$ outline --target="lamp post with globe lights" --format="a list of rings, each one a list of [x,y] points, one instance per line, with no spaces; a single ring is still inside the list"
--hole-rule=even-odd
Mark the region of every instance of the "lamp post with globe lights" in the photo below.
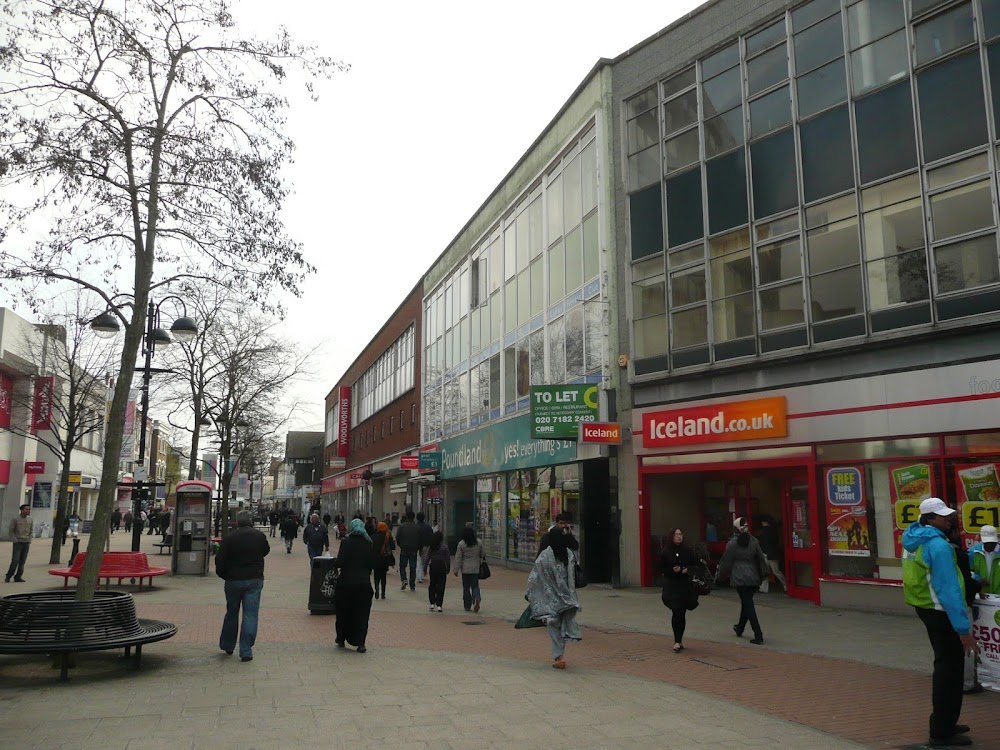
[[[183,300],[175,295],[170,295],[155,303],[149,300],[146,319],[146,330],[143,335],[142,350],[144,361],[142,369],[141,419],[138,464],[134,473],[135,482],[133,492],[133,525],[131,550],[135,552],[140,550],[142,527],[139,521],[148,490],[147,471],[145,464],[146,426],[149,404],[149,387],[153,372],[166,372],[152,367],[152,360],[156,347],[172,344],[171,332],[179,341],[189,341],[197,336],[198,330],[196,322],[186,315],[186,307]],[[101,338],[111,338],[118,334],[120,327],[117,316],[106,310],[91,322],[91,329]],[[160,326],[160,305],[169,300],[174,300],[179,303],[184,314],[173,322],[169,333]]]

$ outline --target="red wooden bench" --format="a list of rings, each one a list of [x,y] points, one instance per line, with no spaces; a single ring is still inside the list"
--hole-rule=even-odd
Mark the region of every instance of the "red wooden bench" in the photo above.
[[[111,579],[117,579],[120,586],[123,579],[139,579],[139,590],[142,591],[144,578],[149,578],[149,585],[152,589],[152,578],[156,576],[165,575],[169,573],[168,567],[149,566],[146,554],[141,552],[104,552],[98,576],[98,586],[102,578],[106,581],[105,585],[110,586]],[[80,579],[86,553],[81,552],[77,554],[73,564],[70,568],[55,568],[48,571],[50,575],[62,576],[64,580],[64,588],[68,586],[68,578]]]

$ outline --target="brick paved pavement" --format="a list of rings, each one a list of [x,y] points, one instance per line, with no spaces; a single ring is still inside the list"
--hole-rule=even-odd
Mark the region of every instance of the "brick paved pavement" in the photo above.
[[[244,665],[216,651],[223,610],[220,581],[214,578],[160,578],[154,591],[135,594],[140,615],[173,621],[180,627],[176,639],[147,647],[143,673],[124,677],[112,654],[83,657],[69,684],[57,684],[50,669],[36,659],[0,658],[0,738],[20,737],[28,746],[61,747],[61,728],[95,747],[154,747],[203,746],[193,728],[178,729],[176,721],[193,717],[196,729],[233,731],[234,748],[310,744],[310,726],[321,726],[335,744],[433,742],[436,747],[516,747],[539,739],[554,747],[633,747],[637,740],[654,747],[852,747],[852,743],[889,749],[923,741],[929,702],[930,649],[916,618],[833,612],[772,595],[759,606],[768,644],[757,648],[732,637],[731,622],[738,605],[729,592],[714,592],[690,617],[686,652],[672,654],[668,623],[655,592],[590,587],[581,593],[585,641],[569,647],[570,668],[563,674],[550,669],[545,630],[514,631],[511,624],[523,607],[524,573],[497,568],[484,587],[484,610],[478,615],[462,612],[459,579],[449,578],[445,614],[427,613],[426,587],[403,593],[390,572],[389,599],[374,604],[367,656],[332,650],[333,617],[310,616],[305,607],[308,565],[301,543],[290,556],[274,543],[262,604],[261,624],[254,662]],[[1000,748],[999,695],[967,696],[962,720],[972,725],[978,748]],[[34,543],[23,589],[48,588],[61,582],[44,574],[48,548]],[[69,702],[53,723],[50,700]],[[118,534],[112,548],[127,549],[128,540]],[[9,555],[10,544],[0,544],[0,556]],[[468,726],[482,729],[469,737]]]

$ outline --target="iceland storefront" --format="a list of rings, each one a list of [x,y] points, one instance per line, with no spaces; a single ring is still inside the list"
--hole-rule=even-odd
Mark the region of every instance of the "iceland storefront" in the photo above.
[[[563,512],[571,514],[575,532],[580,539],[582,563],[592,581],[610,581],[611,575],[608,548],[610,497],[607,459],[597,446],[579,445],[573,440],[531,438],[530,416],[526,414],[438,442],[442,463],[439,478],[443,482],[448,519],[447,537],[456,541],[466,523],[473,523],[490,559],[516,565],[533,563],[537,554],[541,535],[547,532],[556,515]]]

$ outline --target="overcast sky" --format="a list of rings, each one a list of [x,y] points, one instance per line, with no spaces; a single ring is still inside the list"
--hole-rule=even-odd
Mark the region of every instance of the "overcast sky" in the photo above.
[[[298,397],[306,406],[297,429],[323,429],[324,398],[352,361],[550,120],[600,57],[613,58],[701,4],[699,0],[626,0],[614,3],[585,0],[512,0],[491,4],[451,1],[326,3],[302,0],[236,0],[233,9],[241,28],[266,36],[278,23],[286,24],[296,42],[317,44],[321,53],[349,63],[352,69],[317,87],[321,99],[315,103],[290,86],[289,130],[298,150],[287,176],[296,193],[287,204],[284,221],[318,271],[306,284],[302,298],[287,301],[288,336],[306,347],[322,344],[314,381],[296,385]]]

